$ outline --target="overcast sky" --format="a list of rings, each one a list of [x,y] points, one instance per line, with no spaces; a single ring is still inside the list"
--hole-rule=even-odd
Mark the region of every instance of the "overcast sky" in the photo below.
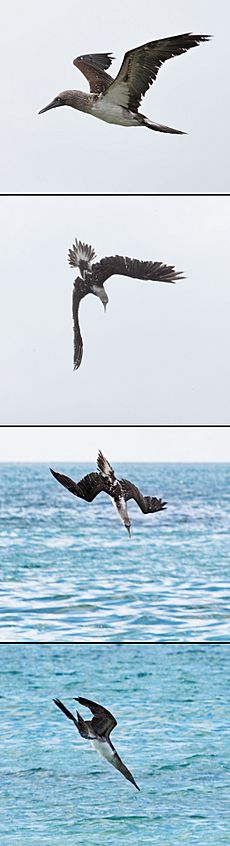
[[[229,48],[230,8],[228,0],[195,0],[191,3],[184,0],[165,0],[151,4],[149,0],[117,0],[111,3],[106,0],[87,0],[83,3],[78,0],[36,0],[2,3],[0,39],[0,59],[1,79],[5,81],[1,89],[1,159],[0,192],[27,193],[162,192],[230,192],[229,147],[230,118],[229,101]],[[166,62],[142,104],[141,111],[151,119],[188,132],[188,136],[175,137],[137,128],[129,129],[110,125],[69,108],[56,109],[38,117],[38,111],[54,98],[61,90],[72,89],[88,90],[87,82],[71,62],[77,55],[93,52],[113,52],[116,57],[111,74],[116,76],[126,51],[148,41],[183,33],[188,31],[213,35],[213,41],[193,49],[183,56]]]
[[[229,367],[229,321],[230,303],[229,264],[230,198],[150,198],[76,198],[0,198],[0,224],[3,248],[0,257],[1,311],[0,318],[0,424],[91,424],[95,425],[228,424],[230,416]],[[82,365],[76,373],[72,369],[73,346],[71,302],[75,272],[67,265],[67,252],[75,236],[93,244],[99,257],[118,253],[141,259],[159,260],[176,266],[187,278],[174,286],[114,277],[105,284],[109,299],[106,315],[98,298],[87,296],[80,307],[80,319],[84,341],[84,355]]]
[[[230,462],[230,427],[186,427],[67,427],[2,427],[0,443],[0,461],[45,462],[58,461],[62,462],[89,461],[95,464],[99,447],[103,451],[110,461],[134,461],[165,462],[169,461]]]

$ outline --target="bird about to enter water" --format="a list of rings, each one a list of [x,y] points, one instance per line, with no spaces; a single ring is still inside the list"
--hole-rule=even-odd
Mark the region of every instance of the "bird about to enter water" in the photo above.
[[[138,111],[143,97],[156,78],[161,65],[168,59],[178,56],[201,43],[209,40],[211,36],[188,33],[150,42],[128,51],[125,55],[119,71],[115,79],[105,72],[110,67],[113,57],[111,53],[82,55],[76,58],[73,63],[83,74],[89,83],[90,89],[90,94],[75,90],[69,90],[62,92],[44,108],[40,110],[39,115],[51,109],[66,105],[76,109],[90,114],[106,122],[130,127],[135,126],[143,126],[156,131],[173,134],[184,135],[182,131],[150,121],[147,117]]]
[[[164,509],[167,503],[162,500],[155,497],[147,496],[143,496],[139,489],[131,482],[125,479],[118,480],[111,465],[99,450],[97,462],[98,472],[93,472],[85,476],[77,483],[67,476],[59,473],[50,468],[51,473],[57,481],[70,491],[74,495],[91,503],[99,493],[104,492],[108,494],[112,499],[117,512],[129,535],[131,534],[131,523],[127,509],[127,501],[134,499],[143,513],[153,513]]]
[[[78,267],[80,275],[76,277],[73,290],[72,307],[74,331],[74,370],[78,369],[81,363],[83,354],[83,342],[79,322],[79,308],[81,300],[88,294],[92,294],[98,297],[101,301],[105,311],[109,300],[103,284],[113,275],[121,275],[147,281],[151,281],[173,283],[184,278],[181,272],[176,272],[174,266],[168,266],[160,262],[142,261],[117,255],[103,258],[100,262],[92,263],[95,257],[95,253],[92,247],[75,239],[75,243],[69,251],[68,261],[71,267]]]
[[[131,773],[122,761],[110,739],[110,735],[112,731],[117,725],[117,721],[107,709],[92,701],[78,696],[75,700],[90,710],[94,716],[91,720],[84,720],[77,710],[77,720],[75,717],[58,698],[53,700],[57,706],[74,724],[83,738],[90,740],[92,745],[98,753],[117,769],[121,772],[123,776],[139,790],[140,790]]]

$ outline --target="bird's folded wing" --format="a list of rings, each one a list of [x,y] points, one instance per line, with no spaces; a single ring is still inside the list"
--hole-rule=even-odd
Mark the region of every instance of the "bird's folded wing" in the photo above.
[[[160,262],[142,261],[117,255],[103,258],[100,262],[95,263],[92,268],[92,279],[94,283],[103,284],[111,275],[122,275],[143,280],[158,281],[162,282],[175,283],[176,281],[184,278],[181,272],[176,272],[174,266],[169,266]]]
[[[108,54],[92,54],[80,56],[75,59],[73,63],[83,74],[89,83],[90,87],[90,92],[96,94],[105,93],[110,85],[113,81],[113,78],[108,74],[105,71],[110,65],[113,59],[112,54],[106,53]]]
[[[150,42],[126,52],[120,69],[114,81],[112,82],[104,96],[105,100],[118,104],[131,110],[137,111],[142,98],[155,79],[161,66],[167,59],[176,57],[202,42],[209,40],[210,36],[204,35],[196,35],[189,33]]]
[[[102,736],[108,737],[117,724],[117,722],[113,716],[108,710],[96,703],[90,700],[80,697],[78,697],[77,701],[84,706],[90,709],[94,716],[91,722],[92,727],[97,733]]]
[[[127,480],[121,478],[120,482],[122,486],[124,493],[125,500],[126,502],[131,499],[134,499],[140,508],[142,512],[146,514],[156,512],[164,509],[167,503],[159,498],[148,496],[143,496],[139,489],[134,484]]]
[[[87,475],[81,480],[77,483],[67,476],[59,473],[55,471],[50,468],[50,470],[55,479],[72,493],[72,494],[89,502],[92,502],[95,497],[102,491],[105,490],[103,479],[99,473],[91,473]]]

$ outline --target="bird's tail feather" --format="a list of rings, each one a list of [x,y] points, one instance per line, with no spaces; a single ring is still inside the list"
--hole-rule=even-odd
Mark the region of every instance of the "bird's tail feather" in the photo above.
[[[69,248],[68,259],[70,266],[75,267],[79,267],[79,261],[84,261],[86,265],[90,266],[93,260],[96,256],[95,250],[92,247],[92,246],[80,241],[79,242],[76,237],[73,245],[71,250]]]
[[[146,126],[148,128],[159,132],[179,135],[183,135],[188,134],[184,132],[167,126],[155,123],[151,121],[147,118],[143,116],[143,121],[142,125]]]

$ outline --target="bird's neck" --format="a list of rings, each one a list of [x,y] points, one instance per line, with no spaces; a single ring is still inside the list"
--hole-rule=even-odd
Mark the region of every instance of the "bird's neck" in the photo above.
[[[67,92],[66,100],[66,104],[74,108],[83,112],[90,113],[95,102],[98,98],[98,95],[90,94],[76,90],[71,91]]]

